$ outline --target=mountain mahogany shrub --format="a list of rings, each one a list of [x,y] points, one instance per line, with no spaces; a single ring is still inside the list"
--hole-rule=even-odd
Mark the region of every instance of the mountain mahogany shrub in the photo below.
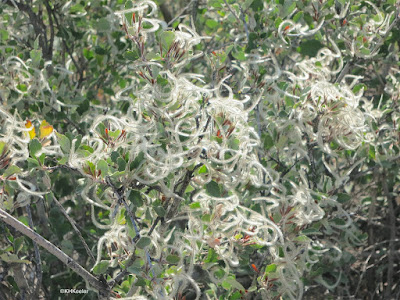
[[[15,55],[17,46],[3,45],[1,101],[5,104],[0,110],[0,166],[2,170],[0,208],[17,215],[16,208],[44,201],[50,206],[61,193],[56,185],[58,168],[76,184],[76,189],[65,197],[87,209],[85,224],[98,239],[92,246],[96,260],[85,264],[96,276],[105,276],[113,290],[113,296],[129,299],[215,299],[219,298],[300,299],[307,288],[316,283],[330,290],[342,290],[350,282],[345,266],[354,261],[349,249],[363,245],[366,237],[357,227],[345,206],[354,183],[353,172],[369,172],[375,163],[388,165],[398,159],[398,66],[389,67],[385,92],[378,106],[364,95],[363,77],[358,70],[354,75],[349,68],[366,59],[375,59],[398,18],[393,3],[380,9],[372,2],[339,1],[297,2],[253,0],[242,4],[231,1],[209,1],[211,8],[196,19],[192,13],[190,24],[176,24],[174,31],[158,18],[157,5],[151,1],[128,1],[123,8],[93,7],[100,16],[93,30],[74,34],[82,39],[82,56],[72,52],[65,63],[65,50],[74,39],[61,31],[54,38],[64,50],[57,49],[51,59],[43,57],[43,42],[38,36],[32,50]],[[85,22],[86,9],[80,4],[60,7],[68,18]],[[2,34],[24,15],[16,15],[3,25]],[[23,38],[32,41],[32,27]],[[61,117],[66,117],[66,124],[56,124]],[[123,274],[116,284],[111,280]],[[2,256],[6,263],[16,262]]]

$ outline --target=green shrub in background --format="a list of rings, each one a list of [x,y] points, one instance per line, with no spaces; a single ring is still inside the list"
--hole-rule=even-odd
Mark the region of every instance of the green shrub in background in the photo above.
[[[0,175],[0,299],[13,299],[289,299],[381,298],[392,299],[400,297],[398,248],[399,196],[399,122],[399,4],[394,1],[346,1],[226,0],[158,1],[27,1],[7,0],[0,3]],[[89,290],[83,294],[63,294],[62,289]]]

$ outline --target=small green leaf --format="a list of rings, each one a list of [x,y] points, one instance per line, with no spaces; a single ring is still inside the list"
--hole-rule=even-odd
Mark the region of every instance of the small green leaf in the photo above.
[[[299,20],[303,15],[304,14],[303,11],[300,11],[294,15],[293,20],[294,22],[298,22]]]
[[[201,218],[202,221],[205,222],[210,222],[211,218],[211,215],[209,214],[204,214]]]
[[[206,26],[212,29],[216,28],[218,26],[218,22],[212,19],[208,19],[208,21],[207,19],[205,23],[206,25]]]
[[[292,4],[286,7],[285,8],[285,14],[284,12],[285,17],[289,15],[293,12],[296,7],[296,2],[293,2]],[[285,1],[285,3],[286,5],[286,2],[289,3],[291,2],[287,1]]]
[[[166,212],[164,208],[161,206],[158,206],[154,207],[154,209],[159,217],[164,217]]]
[[[289,107],[293,107],[294,105],[294,103],[293,98],[286,96],[284,98],[285,104]]]
[[[39,66],[40,61],[42,57],[42,53],[41,50],[31,50],[30,53],[30,57],[32,60],[32,62],[35,67]]]
[[[124,171],[126,167],[126,162],[122,157],[118,157],[117,161],[118,167],[118,171]]]
[[[157,79],[157,83],[161,86],[164,87],[168,85],[169,81],[166,79],[162,77],[160,76],[162,75],[158,75]]]
[[[229,283],[231,286],[239,290],[244,291],[245,289],[242,284],[241,284],[233,278],[231,277],[227,277],[225,280],[225,282]]]
[[[360,51],[362,54],[366,55],[370,55],[371,51],[369,49],[365,48],[361,48]]]
[[[265,150],[268,150],[274,146],[274,142],[271,136],[268,134],[263,133],[262,136],[264,142],[264,146]]]
[[[377,159],[376,158],[375,147],[374,147],[371,145],[370,144],[369,151],[369,157],[373,160]]]
[[[216,251],[212,248],[209,248],[207,257],[206,258],[204,262],[207,263],[217,262],[218,260],[218,255]]]
[[[99,275],[104,274],[107,270],[110,264],[110,262],[105,260],[103,260],[96,264],[93,269],[93,273],[96,275]]]
[[[87,164],[89,168],[90,173],[93,175],[97,174],[96,173],[96,167],[92,162],[88,161],[87,160]]]
[[[277,265],[275,264],[271,264],[267,266],[265,270],[266,274],[267,273],[275,272],[277,269]]]
[[[355,93],[357,93],[362,89],[366,90],[367,89],[366,85],[361,83],[362,84],[356,84],[353,89],[353,93],[357,94]]]
[[[198,174],[200,174],[207,173],[208,171],[207,167],[204,165],[200,168],[199,167]]]
[[[214,181],[212,181],[205,185],[205,187],[207,192],[210,196],[216,197],[220,197],[221,195],[220,188],[218,184]]]
[[[107,162],[103,160],[99,160],[97,163],[97,169],[101,171],[101,175],[103,178],[108,175],[108,166]]]
[[[27,217],[25,216],[21,216],[17,218],[19,219],[18,220],[22,223],[27,226],[29,226],[29,222]]]
[[[243,298],[242,293],[241,293],[238,291],[235,292],[231,295],[229,299],[232,300],[244,299]]]
[[[0,140],[0,156],[4,155],[8,148],[9,147],[7,147],[5,142],[1,142]]]
[[[91,147],[87,145],[81,145],[81,148],[89,152],[89,153],[93,153],[94,151],[95,150]]]
[[[308,242],[310,241],[310,237],[309,239],[308,237],[304,235],[299,235],[301,236],[296,237],[294,240],[298,242]]]
[[[68,159],[69,158],[65,156],[58,159],[58,164],[63,165],[67,163]]]
[[[224,269],[221,268],[215,272],[214,273],[214,274],[216,278],[221,279],[225,274],[225,273]]]
[[[143,205],[143,201],[140,192],[135,190],[131,190],[128,196],[128,198],[132,204],[138,207],[141,207]]]
[[[14,165],[10,165],[6,170],[3,175],[3,177],[8,177],[8,176],[22,172],[22,171],[18,166]]]
[[[150,245],[151,241],[152,240],[148,237],[141,237],[139,241],[137,242],[136,246],[141,249],[143,249],[149,245]]]
[[[43,166],[44,162],[45,157],[46,159],[46,154],[44,153],[42,153],[38,159]]]
[[[31,140],[29,144],[29,149],[31,157],[36,158],[36,153],[40,151],[42,148],[42,146],[39,140],[35,138]]]
[[[144,279],[141,277],[139,277],[135,283],[134,285],[137,286],[146,286],[146,282],[145,279]]]
[[[217,0],[210,0],[208,1],[208,5],[209,5],[215,8],[222,8],[222,7],[221,3]]]
[[[238,52],[234,52],[232,53],[233,57],[240,61],[244,61],[246,60],[245,53],[242,51],[236,51]]]
[[[4,253],[0,255],[0,260],[1,260],[7,263],[20,263],[28,264],[32,263],[28,260],[20,259],[16,254]]]
[[[299,52],[304,56],[315,57],[320,49],[323,48],[323,44],[319,41],[314,39],[313,40],[309,40],[303,41],[300,45],[300,50]]]
[[[322,233],[318,230],[314,228],[307,228],[309,229],[305,229],[301,231],[303,233],[301,234],[308,235],[322,235]]]
[[[70,12],[71,14],[80,13],[84,13],[85,11],[84,5],[83,7],[81,4],[76,4],[70,7]]]
[[[65,252],[67,255],[72,256],[73,254],[74,247],[72,242],[69,240],[62,240],[61,243],[61,250]]]
[[[282,22],[283,21],[282,18],[279,17],[275,19],[275,27],[278,28],[279,28],[279,26]]]
[[[252,286],[247,289],[248,294],[249,293],[250,293],[254,292],[258,290],[258,287],[255,285]]]
[[[14,239],[14,253],[17,254],[18,254],[18,252],[22,249],[23,245],[24,237],[19,237]]]
[[[161,43],[162,46],[164,50],[168,51],[172,44],[175,39],[175,33],[172,31],[163,31],[160,37]]]
[[[180,257],[176,255],[168,255],[166,258],[167,262],[171,264],[176,264],[180,261]]]
[[[39,166],[39,163],[37,159],[34,159],[29,157],[27,158],[28,166],[28,170],[31,170]]]
[[[100,18],[98,21],[96,28],[99,31],[104,32],[109,31],[111,27],[110,28],[110,24],[108,20],[106,19],[108,18]]]
[[[65,154],[69,154],[71,145],[71,140],[70,142],[69,138],[64,135],[57,132],[56,131],[57,138],[60,145],[61,149]]]
[[[99,46],[96,46],[94,50],[95,53],[99,55],[106,55],[107,53],[106,49],[103,48]]]
[[[250,6],[255,12],[263,10],[264,6],[264,4],[262,0],[254,0]]]
[[[27,90],[27,86],[24,84],[19,84],[15,87],[17,87],[17,89],[23,92],[26,92]]]
[[[196,209],[201,208],[200,202],[193,202],[195,203],[191,203],[190,206],[191,209]]]
[[[76,110],[76,111],[79,115],[83,115],[85,112],[89,110],[90,104],[88,100],[86,98],[78,107]]]
[[[232,286],[227,281],[223,281],[221,285],[225,290],[230,290]]]
[[[338,196],[337,201],[342,204],[349,201],[351,198],[351,196],[345,193],[339,193]]]
[[[131,61],[135,61],[140,57],[137,51],[126,51],[128,52],[124,53],[124,58],[126,58],[126,59]]]
[[[142,266],[144,265],[144,261],[140,259],[135,259],[135,260],[132,264],[132,265],[127,268],[127,271],[134,274],[139,275],[142,271]]]
[[[117,160],[120,156],[118,152],[117,151],[113,151],[110,156],[112,161],[112,162],[117,163]]]
[[[335,218],[330,221],[337,225],[344,225],[346,224],[345,220],[344,220],[340,218]]]
[[[9,34],[7,30],[1,29],[0,30],[0,40],[4,40],[2,41],[8,40],[9,36]],[[2,12],[1,10],[0,13]]]
[[[135,169],[139,167],[144,158],[144,153],[142,152],[140,152],[136,157],[132,163],[130,165],[130,170],[131,170]]]

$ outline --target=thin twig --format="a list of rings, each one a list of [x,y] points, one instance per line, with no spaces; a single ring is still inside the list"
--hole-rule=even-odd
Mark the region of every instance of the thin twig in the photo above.
[[[68,267],[72,269],[76,273],[86,280],[89,284],[100,292],[100,296],[105,297],[109,295],[110,291],[107,285],[102,282],[91,274],[74,260],[58,248],[53,244],[19,221],[2,209],[0,207],[0,219],[4,222],[31,239],[39,245],[55,256]]]
[[[195,24],[197,17],[197,11],[199,3],[199,0],[194,0],[194,1],[191,12],[191,25],[193,29],[195,28]],[[192,4],[193,0],[191,2]],[[189,4],[190,6],[190,3]]]
[[[123,204],[125,206],[126,210],[134,228],[136,236],[132,239],[135,244],[140,238],[140,232],[136,224],[135,217],[132,212],[130,208],[127,204],[125,200],[125,195],[124,197],[125,189],[123,185],[121,188],[117,188],[112,182],[110,177],[108,175],[105,179],[105,183],[110,187],[113,189],[114,194],[116,194],[118,199],[118,203],[119,205]]]
[[[249,40],[249,32],[247,22],[246,22],[244,13],[240,4],[239,3],[239,8],[241,12],[241,18],[244,25],[246,35],[247,39],[248,42]]]
[[[175,215],[182,200],[182,197],[185,191],[189,185],[191,181],[192,176],[195,170],[200,167],[204,163],[199,163],[191,170],[187,170],[182,180],[176,184],[174,188],[174,192],[176,192],[177,197],[173,197],[173,199],[172,203],[167,210],[165,217],[165,221],[169,220]],[[180,186],[179,188],[178,190],[178,186]]]
[[[33,241],[36,264],[37,282],[36,288],[33,294],[37,298],[38,294],[42,281],[42,276],[41,259],[38,244],[34,241]],[[28,217],[28,221],[29,227],[33,230],[34,228],[31,210],[30,205],[29,203],[26,207]]]
[[[349,70],[351,65],[357,62],[353,59],[352,59],[348,61],[345,66],[342,70],[339,75],[335,81],[335,83],[340,83],[341,81],[348,72]]]
[[[159,215],[155,220],[147,235],[150,236],[154,230],[156,226],[158,223],[159,222],[163,220],[163,217],[159,217]]]
[[[131,254],[128,258],[126,262],[125,264],[124,262],[124,267],[125,269],[120,272],[114,279],[112,279],[108,282],[108,286],[111,288],[113,288],[116,284],[120,284],[120,283],[123,279],[129,272],[128,273],[127,268],[131,266],[135,260],[136,256],[133,254]]]
[[[227,2],[228,1],[224,0],[225,5],[226,5],[235,18],[240,22],[241,22],[240,18],[239,18]]]
[[[368,217],[368,221],[367,225],[368,229],[368,244],[373,246],[374,242],[374,231],[372,225],[372,219],[374,218],[376,210],[377,195],[378,191],[378,187],[374,187],[371,197],[371,203],[369,207]],[[379,169],[375,167],[373,174],[373,180],[374,182],[378,182],[378,178],[379,174],[378,173]]]
[[[52,57],[53,48],[55,32],[54,34],[54,27],[53,20],[51,14],[52,8],[51,10],[50,4],[48,0],[46,0],[45,3],[46,8],[49,20],[50,34],[50,39],[48,49],[49,47],[48,52],[50,53],[50,57]]]
[[[66,42],[64,38],[63,37],[62,42],[63,44],[70,57],[78,72],[80,77],[79,79],[79,83],[81,83],[82,80],[83,82],[83,70],[76,60],[73,55],[73,52],[69,47]],[[58,29],[60,30],[61,28],[61,26],[57,18],[56,14],[54,10],[51,10],[52,13],[54,18],[54,22],[56,23]]]
[[[392,294],[393,278],[394,266],[395,262],[394,261],[395,249],[394,242],[396,239],[396,217],[394,213],[393,198],[389,190],[387,182],[387,177],[385,172],[383,172],[382,181],[383,191],[388,203],[388,210],[390,231],[389,246],[389,250],[387,251],[388,257],[387,284],[385,294],[385,299],[391,299]]]
[[[225,5],[227,6],[229,10],[233,15],[239,22],[243,22],[246,34],[247,40],[248,42],[249,40],[249,33],[247,24],[245,20],[244,13],[240,5],[239,4],[239,8],[241,12],[240,19],[236,14],[231,7],[227,2],[228,1],[224,0]]]
[[[36,14],[33,10],[31,4],[26,4],[19,2],[7,0],[5,3],[6,4],[13,7],[16,5],[19,10],[27,14],[29,18],[29,20],[33,27],[36,35],[39,39],[39,44],[42,49],[43,57],[47,60],[52,60],[52,50],[53,44],[52,46],[53,38],[49,38],[51,43],[47,43],[47,39],[46,30],[47,26],[43,23],[43,19],[41,18],[40,13]]]
[[[170,20],[167,25],[169,26],[173,24],[175,21],[176,20],[181,17],[182,17],[183,13],[189,8],[190,8],[190,6],[194,0],[191,1],[191,2],[178,13],[177,16]]]
[[[77,234],[83,245],[87,253],[94,263],[96,260],[92,252],[88,246],[82,235],[77,227],[75,222],[68,214],[64,208],[55,196],[54,194],[51,194],[55,204],[60,209],[63,214],[67,219],[70,223],[74,230]]]

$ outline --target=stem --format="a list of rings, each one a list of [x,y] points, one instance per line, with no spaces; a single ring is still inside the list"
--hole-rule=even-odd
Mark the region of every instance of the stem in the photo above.
[[[104,298],[108,298],[110,291],[108,286],[100,281],[81,266],[77,262],[67,255],[53,244],[16,219],[5,211],[0,208],[0,219],[4,222],[31,239],[39,245],[55,256],[68,267],[70,268],[88,282],[94,288],[99,291],[100,295]]]
[[[388,213],[390,233],[389,244],[389,248],[387,253],[388,257],[388,265],[387,280],[387,284],[384,299],[390,299],[392,295],[393,280],[395,260],[394,261],[395,249],[394,243],[396,239],[396,218],[393,203],[392,195],[389,190],[387,180],[386,174],[384,171],[382,178],[383,191],[388,203]]]
[[[60,209],[63,214],[67,219],[70,223],[74,230],[77,234],[83,245],[87,253],[93,261],[94,263],[96,260],[92,252],[89,248],[87,244],[83,238],[82,235],[78,229],[75,222],[68,214],[64,208],[61,204],[56,198],[53,194],[51,194],[55,204]]]
[[[136,236],[132,239],[135,244],[140,238],[140,233],[139,229],[136,224],[135,217],[132,212],[125,200],[125,198],[124,194],[125,190],[123,186],[122,187],[118,189],[112,182],[109,176],[107,176],[105,180],[105,182],[108,186],[112,188],[113,192],[117,195],[118,199],[118,205],[122,204],[124,205],[135,231]]]
[[[163,218],[158,216],[155,220],[147,235],[150,236],[154,230],[158,223],[158,222],[163,220]]]
[[[191,1],[191,2],[178,13],[177,16],[170,20],[167,25],[169,26],[173,24],[177,19],[182,17],[182,16],[186,11],[186,10],[190,8],[190,6],[194,0]]]
[[[33,242],[35,255],[36,265],[36,270],[37,276],[36,276],[38,280],[36,288],[33,294],[36,298],[39,294],[39,290],[42,283],[42,276],[41,259],[38,245],[34,240]],[[33,230],[34,228],[30,206],[30,204],[29,203],[26,207],[28,218],[29,227]]]
[[[352,60],[348,61],[345,66],[342,70],[339,75],[335,81],[335,83],[340,83],[341,81],[348,72],[352,64],[356,62],[355,61],[353,58]]]

